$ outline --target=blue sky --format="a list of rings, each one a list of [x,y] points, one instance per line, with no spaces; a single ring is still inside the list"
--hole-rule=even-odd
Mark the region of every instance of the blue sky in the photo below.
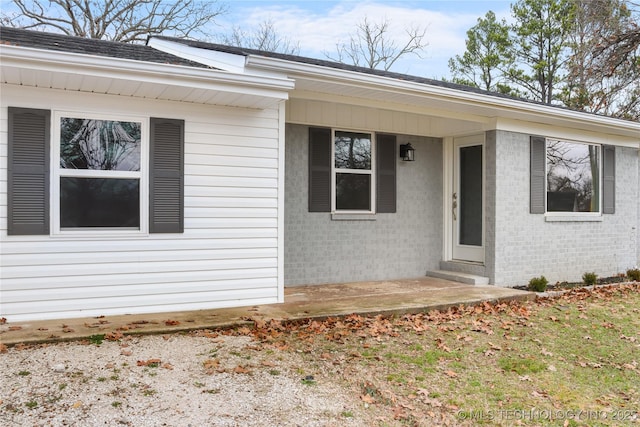
[[[503,0],[354,0],[217,0],[228,6],[228,12],[220,17],[209,30],[214,35],[213,40],[220,41],[214,36],[230,32],[235,25],[246,29],[256,28],[265,21],[271,21],[280,35],[294,42],[299,42],[301,55],[327,60],[325,53],[335,54],[337,42],[348,42],[350,35],[355,33],[357,24],[366,17],[372,22],[389,21],[389,35],[401,42],[405,34],[405,29],[414,26],[427,27],[425,41],[429,44],[420,57],[409,55],[394,65],[392,71],[426,77],[436,78],[449,77],[448,59],[464,52],[466,31],[476,24],[478,18],[493,10],[499,18],[508,18],[511,0]],[[9,0],[0,0],[0,8],[6,12],[16,9]]]
[[[449,76],[448,59],[464,52],[466,31],[476,23],[477,19],[492,9],[498,17],[508,17],[511,1],[501,0],[488,1],[474,0],[427,0],[409,1],[405,0],[367,1],[341,0],[336,1],[282,0],[230,0],[228,13],[219,20],[216,32],[224,32],[234,25],[249,29],[255,27],[266,20],[271,20],[280,35],[300,43],[300,55],[326,59],[325,52],[334,53],[336,44],[341,41],[348,41],[350,34],[355,32],[355,25],[365,17],[374,22],[389,20],[391,35],[401,40],[406,28],[417,25],[427,27],[426,40],[428,44],[421,58],[411,55],[394,67],[393,71],[427,77],[440,78]]]

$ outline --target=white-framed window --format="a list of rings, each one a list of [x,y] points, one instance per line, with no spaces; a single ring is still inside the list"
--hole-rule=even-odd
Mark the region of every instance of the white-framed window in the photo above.
[[[375,147],[374,134],[369,132],[340,130],[333,129],[332,137],[332,211],[350,213],[375,213],[376,199],[375,184]]]
[[[602,149],[601,145],[547,138],[546,143],[546,213],[591,213],[598,214],[602,212]]]
[[[51,184],[52,228],[54,234],[81,233],[146,233],[148,229],[148,118],[58,111],[54,113],[52,124],[52,180]]]

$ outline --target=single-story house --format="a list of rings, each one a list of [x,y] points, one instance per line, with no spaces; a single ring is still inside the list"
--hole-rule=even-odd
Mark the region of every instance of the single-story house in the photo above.
[[[639,162],[640,124],[516,99],[440,81],[356,67],[314,59],[242,49],[166,37],[151,37],[146,45],[132,45],[9,28],[0,29],[0,82],[0,315],[11,321],[217,308],[283,302],[284,286],[411,278],[432,274],[503,286],[523,285],[534,276],[545,275],[550,281],[577,280],[587,271],[608,277],[640,263],[640,172]]]

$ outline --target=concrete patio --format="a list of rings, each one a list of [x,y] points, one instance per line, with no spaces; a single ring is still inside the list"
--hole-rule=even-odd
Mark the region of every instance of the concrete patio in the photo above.
[[[285,303],[235,308],[134,315],[127,315],[24,322],[8,322],[0,326],[0,343],[8,345],[76,340],[99,334],[119,331],[125,334],[157,334],[202,329],[226,328],[243,325],[253,325],[252,319],[268,320],[272,319],[287,320],[340,316],[355,313],[363,315],[374,314],[402,314],[444,309],[462,304],[471,305],[487,301],[524,300],[536,298],[533,293],[507,288],[483,285],[471,285],[430,277],[423,277],[414,279],[322,285],[285,288]]]

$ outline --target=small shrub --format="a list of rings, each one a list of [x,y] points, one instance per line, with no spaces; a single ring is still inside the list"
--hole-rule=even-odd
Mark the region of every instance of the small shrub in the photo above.
[[[105,337],[105,335],[103,334],[95,334],[97,335],[93,335],[89,336],[89,342],[98,346],[101,345]]]
[[[591,286],[596,285],[598,276],[593,272],[587,272],[583,274],[582,278],[584,283]]]
[[[548,280],[543,276],[539,276],[541,277],[535,277],[530,280],[528,284],[528,290],[536,292],[544,292],[547,288],[548,284]]]
[[[640,281],[640,269],[636,268],[631,269],[627,270],[626,275],[630,280],[635,281]]]

